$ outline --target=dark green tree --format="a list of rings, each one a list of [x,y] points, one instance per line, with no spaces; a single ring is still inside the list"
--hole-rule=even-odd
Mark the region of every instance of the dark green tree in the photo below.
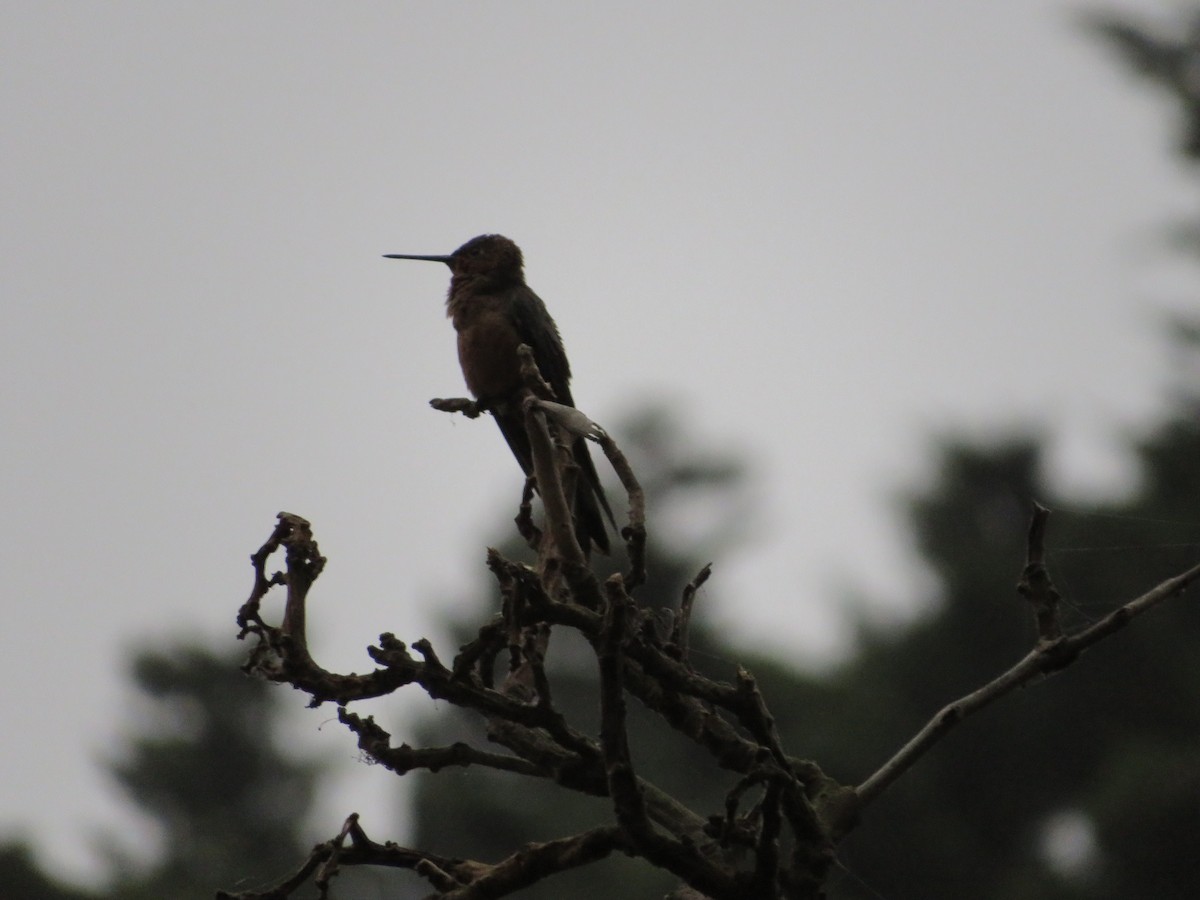
[[[875,805],[840,853],[850,872],[836,887],[835,896],[888,898],[947,896],[1046,898],[1191,897],[1200,895],[1200,867],[1193,849],[1200,843],[1200,671],[1193,638],[1200,623],[1200,608],[1182,602],[1090,652],[1080,667],[999,705],[946,740]],[[861,714],[833,731],[868,739],[825,751],[824,760],[850,760],[865,747],[892,747],[946,700],[999,672],[1037,634],[1028,616],[1014,617],[1008,586],[1023,554],[1020,521],[1035,499],[1061,510],[1051,518],[1050,569],[1065,596],[1068,619],[1083,625],[1106,613],[1110,604],[1193,564],[1200,555],[1200,331],[1182,320],[1172,326],[1172,349],[1180,377],[1166,419],[1132,447],[1141,477],[1133,495],[1085,508],[1062,501],[1040,466],[1044,442],[1032,436],[989,447],[953,442],[946,447],[937,485],[911,502],[912,533],[940,588],[937,601],[916,624],[898,633],[864,628],[860,650],[836,677]],[[1149,27],[1112,13],[1088,18],[1089,27],[1179,106],[1182,155],[1189,163],[1200,161],[1200,9],[1194,9],[1173,27]],[[1187,222],[1174,229],[1182,247],[1200,251],[1200,226]]]
[[[210,900],[218,888],[265,881],[287,871],[307,848],[299,835],[316,787],[320,767],[282,751],[278,729],[283,708],[275,686],[242,674],[236,654],[218,654],[192,645],[140,654],[133,662],[132,681],[151,710],[150,722],[131,736],[124,752],[111,765],[112,772],[133,803],[160,830],[161,855],[145,870],[118,857],[115,896],[127,900],[172,897]]]
[[[106,848],[112,864],[107,887],[88,891],[64,887],[36,866],[27,848],[12,844],[0,849],[0,895],[10,900],[211,900],[218,888],[261,883],[284,874],[308,850],[300,836],[321,767],[283,751],[278,727],[284,712],[283,694],[272,685],[242,674],[237,652],[218,652],[195,645],[179,645],[169,649],[141,652],[132,662],[131,673],[139,715],[135,729],[108,768],[135,807],[157,829],[159,852],[150,862],[135,861],[128,847],[111,840]]]
[[[1200,758],[1200,685],[1189,635],[1200,622],[1200,609],[1183,602],[1143,620],[1091,652],[1072,669],[1000,703],[947,738],[875,804],[842,849],[842,859],[856,878],[844,878],[837,896],[941,897],[1192,897],[1200,886],[1194,854],[1178,852],[1200,839],[1194,792],[1178,774]],[[934,609],[901,634],[865,630],[860,651],[839,675],[860,714],[834,728],[848,743],[883,750],[903,740],[946,701],[997,675],[1037,639],[1032,620],[1010,588],[1023,555],[1021,521],[1033,499],[1059,506],[1039,466],[1040,447],[1033,440],[996,448],[948,448],[939,485],[913,504],[914,529],[942,590]],[[1179,496],[1200,479],[1200,432],[1183,433],[1172,423],[1140,447],[1145,480],[1138,496],[1127,502],[1052,515],[1049,568],[1064,595],[1067,625],[1086,625],[1110,610],[1113,598],[1129,599],[1160,579],[1194,564],[1200,553],[1200,526],[1178,513]],[[1186,479],[1158,463],[1165,453],[1189,459]]]
[[[14,842],[0,845],[0,885],[4,886],[5,896],[15,900],[100,900],[100,895],[58,883],[37,864],[31,849],[27,844]]]

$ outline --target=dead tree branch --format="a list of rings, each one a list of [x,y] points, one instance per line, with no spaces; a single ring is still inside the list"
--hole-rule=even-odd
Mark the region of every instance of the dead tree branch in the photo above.
[[[283,512],[267,540],[251,557],[255,581],[238,614],[239,637],[255,639],[245,670],[306,692],[313,706],[332,700],[363,754],[396,774],[461,766],[489,769],[508,777],[545,779],[565,790],[608,799],[613,822],[546,842],[525,844],[497,863],[452,858],[370,840],[352,814],[335,837],[316,847],[296,871],[266,891],[219,895],[230,900],[283,900],[311,881],[325,898],[333,879],[344,866],[375,865],[410,869],[428,882],[437,898],[498,898],[545,878],[620,851],[670,872],[683,884],[676,895],[732,900],[817,900],[839,841],[855,826],[861,807],[875,799],[960,721],[1025,683],[1068,666],[1085,650],[1200,578],[1200,565],[1155,587],[1088,628],[1065,635],[1058,618],[1058,597],[1045,564],[1046,508],[1035,508],[1019,590],[1033,608],[1039,635],[1036,646],[1005,673],[940,710],[915,736],[857,788],[838,784],[814,762],[789,755],[769,705],[752,673],[739,666],[733,684],[702,675],[689,662],[689,628],[695,596],[712,571],[707,565],[686,586],[669,635],[662,635],[652,612],[638,605],[633,591],[645,581],[645,495],[614,439],[579,410],[555,402],[527,352],[523,354],[526,392],[521,408],[532,449],[533,476],[525,484],[516,525],[537,555],[536,566],[515,562],[490,549],[486,561],[499,589],[499,608],[446,666],[428,639],[408,645],[386,632],[367,651],[376,667],[364,675],[328,672],[314,660],[306,627],[306,603],[324,565],[309,521]],[[585,438],[599,442],[625,490],[630,515],[624,538],[629,568],[601,582],[575,536],[569,499],[577,472],[570,441]],[[731,784],[720,811],[695,810],[640,773],[628,725],[629,696],[709,755],[715,770]],[[373,718],[349,711],[353,702],[387,695],[407,685],[476,715],[497,752],[462,742],[429,748],[398,744]],[[580,711],[556,705],[553,675],[544,662],[554,630],[573,630],[592,648],[598,669],[599,736],[594,738],[576,721]],[[472,400],[433,400],[435,408],[476,417],[487,409]],[[262,608],[275,587],[286,589],[279,625],[265,620]],[[542,498],[542,522],[534,523],[534,485]],[[282,550],[284,570],[269,572],[269,560]]]
[[[1132,620],[1172,597],[1179,595],[1200,578],[1200,565],[1164,581],[1139,597],[1124,604],[1093,625],[1071,635],[1063,635],[1056,616],[1057,594],[1045,569],[1043,544],[1048,510],[1036,505],[1028,539],[1027,565],[1018,589],[1034,606],[1039,629],[1039,641],[1033,649],[1006,671],[978,689],[948,704],[935,714],[917,734],[856,789],[863,805],[872,801],[962,720],[1038,677],[1052,674],[1074,663],[1085,650],[1128,625]]]

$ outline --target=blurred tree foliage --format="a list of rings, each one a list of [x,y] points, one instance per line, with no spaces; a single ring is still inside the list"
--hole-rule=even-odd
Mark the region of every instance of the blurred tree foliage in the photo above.
[[[959,728],[881,798],[842,847],[829,895],[840,900],[957,897],[1045,900],[1200,897],[1200,620],[1200,606],[1176,602],[1090,652],[1073,669],[1004,701]],[[734,658],[757,675],[791,752],[816,759],[831,775],[852,784],[865,778],[945,703],[988,681],[1026,652],[1037,638],[1031,615],[1013,589],[1024,562],[1025,536],[1033,499],[1058,510],[1049,523],[1050,570],[1065,598],[1065,625],[1083,625],[1200,559],[1200,385],[1181,383],[1165,421],[1131,448],[1141,478],[1131,496],[1083,509],[1062,499],[1040,464],[1046,448],[1037,436],[1020,436],[988,447],[953,441],[943,447],[936,482],[908,503],[912,535],[937,587],[937,596],[914,622],[902,627],[862,625],[852,657],[832,671],[813,677],[727,647],[700,615],[695,634],[711,673],[729,675]],[[685,521],[700,541],[651,547],[650,570],[656,580],[638,592],[641,602],[669,608],[702,563],[720,556],[745,521],[743,470],[733,460],[691,453],[692,443],[657,412],[627,431],[623,444],[644,477],[657,535]],[[520,841],[550,839],[602,821],[605,809],[546,786],[469,771],[419,776],[416,844],[441,852],[497,860]],[[1187,27],[1158,32],[1115,16],[1092,17],[1087,25],[1179,102],[1184,114],[1183,153],[1200,162],[1200,9]],[[638,769],[697,810],[718,811],[728,783],[715,783],[707,756],[647,718],[631,721],[631,744]],[[660,897],[672,885],[627,859],[612,859],[521,893],[526,898]],[[484,740],[476,722],[449,708],[426,726],[422,744]],[[594,674],[581,669],[555,697],[561,709],[595,716]],[[1200,374],[1200,328],[1183,322],[1172,335],[1178,359]],[[571,672],[571,647],[551,647],[559,672]]]
[[[0,846],[0,884],[4,885],[5,895],[17,900],[100,900],[101,895],[64,885],[45,872],[38,864],[30,847],[25,842],[10,842]]]
[[[266,682],[248,678],[240,670],[241,652],[216,653],[196,645],[144,652],[133,661],[131,676],[137,692],[137,730],[109,768],[119,785],[157,832],[157,854],[146,864],[143,851],[131,856],[128,840],[105,839],[111,870],[109,887],[92,893],[66,888],[36,867],[23,844],[0,847],[0,897],[16,900],[210,900],[218,888],[267,881],[295,868],[310,849],[300,836],[320,772],[318,765],[296,759],[280,749],[278,728],[284,709],[282,693]]]
[[[210,900],[217,888],[276,877],[294,867],[309,849],[298,835],[312,800],[319,769],[314,763],[299,761],[281,751],[276,727],[284,710],[274,686],[242,675],[240,653],[216,655],[204,649],[183,647],[169,652],[143,654],[134,661],[133,678],[140,692],[152,701],[154,714],[142,733],[131,740],[124,757],[112,764],[112,773],[133,802],[160,828],[162,853],[147,872],[115,855],[118,871],[116,896],[126,900],[172,897]]]

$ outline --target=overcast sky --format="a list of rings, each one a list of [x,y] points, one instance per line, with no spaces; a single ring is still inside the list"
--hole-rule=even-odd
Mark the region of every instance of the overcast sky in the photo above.
[[[2,832],[55,843],[46,859],[74,876],[94,871],[91,834],[130,821],[97,766],[131,722],[123,663],[134,650],[181,637],[228,637],[252,579],[246,556],[268,536],[279,509],[308,516],[330,562],[311,603],[312,649],[330,669],[368,669],[364,647],[381,632],[440,638],[441,604],[478,597],[485,545],[505,539],[521,476],[493,426],[431,412],[427,399],[463,393],[444,302],[444,267],[381,260],[382,252],[445,253],[479,232],[503,232],[524,247],[528,279],[556,316],[573,364],[576,402],[604,424],[651,400],[668,403],[696,442],[747,454],[763,504],[750,545],[717,562],[706,600],[741,643],[765,645],[801,666],[828,661],[844,637],[839,603],[853,587],[897,613],[923,594],[893,498],[930,475],[934,437],[1040,427],[1055,435],[1055,470],[1079,491],[1117,490],[1128,476],[1119,441],[1156,414],[1167,375],[1158,318],[1172,273],[1157,230],[1195,196],[1172,160],[1169,106],[1133,81],[1076,24],[1081,4],[1055,2],[534,4],[9,3],[0,29],[5,327],[0,334],[4,466],[0,489],[5,649]],[[299,728],[350,771],[315,840],[350,811],[384,817],[381,770],[353,765],[353,741],[324,712],[309,713]],[[1165,4],[1126,1],[1115,8],[1163,12]]]

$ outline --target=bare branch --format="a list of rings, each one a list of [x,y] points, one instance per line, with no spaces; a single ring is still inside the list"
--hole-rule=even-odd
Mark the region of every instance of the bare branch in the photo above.
[[[1129,622],[1170,598],[1183,593],[1188,586],[1200,579],[1200,564],[1179,575],[1164,581],[1149,591],[1115,610],[1099,622],[1073,635],[1040,640],[1036,647],[1004,673],[978,689],[945,706],[904,746],[856,789],[862,804],[870,803],[963,719],[1037,677],[1054,673],[1073,663],[1084,650],[1126,626]],[[1041,536],[1031,526],[1030,547],[1040,546]],[[1035,523],[1040,519],[1043,523],[1048,512],[1039,506],[1035,514]],[[1048,576],[1039,591],[1049,584]]]
[[[632,764],[625,727],[626,721],[622,672],[621,649],[629,601],[618,576],[614,575],[606,583],[608,604],[597,654],[600,677],[600,704],[601,712],[600,739],[609,793],[613,801],[618,823],[636,845],[650,830]]]
[[[468,884],[440,895],[445,900],[474,900],[481,897],[500,897],[530,885],[548,876],[604,858],[615,849],[626,849],[624,837],[619,828],[612,826],[603,826],[569,837],[538,844],[528,844],[501,862],[489,866]]]
[[[629,502],[628,523],[621,531],[624,542],[631,568],[625,577],[625,589],[631,593],[646,581],[645,550],[647,541],[645,498],[644,492],[627,459],[614,440],[605,432],[596,439],[603,450],[624,488]]]
[[[536,400],[534,405],[565,431],[576,437],[598,441],[601,437],[607,435],[604,429],[577,408],[552,401],[542,400]]]
[[[525,478],[518,514],[514,519],[519,534],[523,537],[530,548],[537,550],[542,538],[542,531],[538,529],[533,520],[533,508],[532,503],[536,487],[536,478],[532,474]]]
[[[711,562],[701,568],[697,574],[684,588],[678,613],[675,619],[669,641],[673,648],[673,653],[683,664],[688,665],[689,639],[690,623],[695,596],[700,587],[707,581],[711,574],[712,566]]]
[[[429,401],[429,405],[436,410],[451,413],[460,413],[470,419],[478,418],[487,410],[487,406],[467,398],[434,398]]]
[[[1027,540],[1027,561],[1016,590],[1033,606],[1040,639],[1044,641],[1054,641],[1063,635],[1058,613],[1059,592],[1055,589],[1046,566],[1044,546],[1046,526],[1050,510],[1035,502]]]
[[[298,870],[268,890],[231,893],[223,891],[216,892],[217,900],[285,900],[312,878],[320,890],[321,898],[327,897],[330,882],[341,866],[372,865],[411,869],[429,880],[439,891],[455,890],[491,868],[485,864],[404,848],[392,843],[380,844],[369,839],[359,824],[356,812],[348,817],[337,836],[316,846]]]
[[[582,567],[586,565],[586,559],[575,535],[571,512],[555,460],[554,449],[544,416],[535,403],[531,402],[525,406],[525,423],[530,436],[534,471],[546,518],[546,530],[551,535],[556,552],[569,566]]]
[[[756,849],[757,860],[755,865],[748,895],[755,897],[771,897],[776,895],[777,882],[779,875],[779,843],[783,820],[780,812],[781,796],[784,788],[778,777],[769,779],[759,808],[760,827]]]
[[[415,749],[406,744],[396,747],[390,745],[390,734],[376,724],[372,716],[363,718],[341,707],[338,712],[338,719],[358,736],[358,747],[372,759],[394,772],[401,775],[416,769],[426,769],[435,773],[443,768],[451,766],[465,767],[476,765],[529,776],[545,777],[546,773],[522,758],[484,752],[461,742],[444,747]]]
[[[516,527],[537,554],[536,566],[514,562],[489,549],[486,561],[499,586],[500,607],[459,650],[449,668],[425,638],[408,645],[387,632],[367,651],[378,668],[364,675],[328,673],[311,656],[306,629],[306,600],[325,563],[306,519],[281,512],[271,536],[251,558],[255,582],[237,617],[242,637],[256,637],[247,670],[308,692],[314,704],[336,700],[339,720],[355,735],[362,753],[396,773],[473,766],[551,781],[567,790],[609,799],[613,823],[552,841],[524,845],[496,864],[447,857],[369,840],[352,814],[335,837],[315,848],[299,869],[267,892],[220,895],[231,900],[283,900],[310,880],[326,898],[332,880],[345,865],[381,865],[411,869],[429,882],[438,897],[462,900],[503,896],[560,871],[621,851],[675,874],[685,885],[675,895],[724,900],[815,900],[821,893],[837,844],[855,826],[861,807],[879,795],[962,719],[1031,680],[1069,666],[1083,651],[1200,578],[1200,565],[1162,584],[1074,635],[1063,635],[1056,592],[1045,563],[1047,510],[1036,504],[1027,539],[1027,557],[1018,590],[1035,608],[1038,644],[1008,671],[939,711],[917,734],[856,789],[836,783],[814,762],[788,756],[777,723],[755,678],[740,665],[732,684],[700,674],[689,663],[689,630],[697,593],[712,573],[709,563],[686,585],[669,636],[662,635],[652,610],[637,607],[631,592],[645,581],[645,499],[641,486],[614,440],[579,410],[555,402],[527,347],[521,347],[521,414],[530,441],[533,473],[524,485]],[[630,744],[626,693],[684,737],[704,748],[735,785],[726,795],[724,814],[704,816],[637,773]],[[629,497],[629,525],[622,530],[630,569],[600,582],[576,536],[571,504],[579,471],[572,450],[572,435],[599,442]],[[392,746],[392,737],[371,718],[351,713],[345,704],[390,693],[409,684],[478,716],[490,741],[508,752],[491,752],[462,741],[435,747]],[[546,660],[554,628],[573,629],[593,648],[599,670],[600,737],[579,725],[576,709],[559,710]],[[276,585],[287,589],[280,625],[265,622],[261,605]],[[477,417],[488,405],[462,399],[430,401],[435,408]],[[268,574],[267,563],[277,550],[285,551],[285,571]],[[534,489],[543,497],[542,529],[533,522]],[[506,673],[497,689],[497,668]]]

